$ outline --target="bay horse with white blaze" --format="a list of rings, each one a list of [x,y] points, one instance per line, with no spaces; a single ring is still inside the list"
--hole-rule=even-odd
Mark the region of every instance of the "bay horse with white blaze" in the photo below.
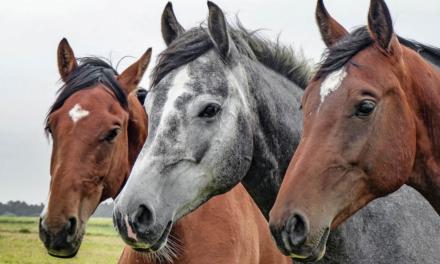
[[[50,171],[51,179],[48,201],[41,215],[39,227],[41,239],[50,254],[59,257],[73,257],[79,249],[85,230],[86,223],[101,201],[116,197],[128,177],[130,169],[138,154],[147,134],[147,116],[138,98],[145,99],[146,90],[136,90],[150,60],[151,49],[120,75],[107,63],[97,58],[85,58],[78,60],[82,63],[79,65],[67,40],[63,39],[58,46],[58,68],[64,84],[46,119],[46,130],[53,138],[53,146]]]
[[[440,50],[398,37],[394,32],[392,21],[388,8],[383,0],[371,0],[367,26],[349,33],[328,14],[320,0],[317,9],[317,20],[324,40],[330,47],[318,71],[306,89],[302,102],[304,117],[304,131],[298,148],[290,164],[275,204],[270,214],[270,225],[279,247],[286,253],[299,260],[316,260],[323,256],[329,232],[374,199],[392,193],[405,184],[417,189],[429,202],[439,215],[440,208],[440,72],[434,64],[439,62]],[[438,229],[438,223],[432,234],[427,236],[434,236]],[[429,246],[439,249],[438,239],[436,244]]]

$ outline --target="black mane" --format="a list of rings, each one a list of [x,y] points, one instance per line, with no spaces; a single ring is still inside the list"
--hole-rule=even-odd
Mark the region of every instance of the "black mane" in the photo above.
[[[361,51],[373,44],[373,41],[367,27],[360,27],[341,40],[331,47],[327,49],[320,64],[317,72],[314,77],[316,80],[343,67],[351,58]],[[398,39],[401,44],[417,52],[428,61],[440,67],[440,49],[422,44],[418,42],[406,39],[402,37],[398,36]]]
[[[330,47],[324,52],[323,58],[319,66],[319,68],[314,77],[316,80],[330,73],[338,70],[344,66],[349,60],[359,52],[368,47],[373,43],[373,41],[367,28],[368,27],[362,27],[355,30],[347,36]]]
[[[260,63],[277,72],[296,84],[300,87],[305,88],[311,76],[311,70],[308,63],[301,54],[296,54],[291,47],[281,45],[279,42],[272,42],[256,34],[256,32],[249,32],[238,23],[237,27],[228,26],[230,36],[240,54]],[[214,47],[206,28],[201,26],[189,30],[185,32],[175,40],[159,55],[157,64],[153,70],[151,78],[151,88],[159,83],[161,79],[171,71],[196,59]]]
[[[58,110],[71,95],[78,91],[90,88],[99,83],[104,85],[113,92],[120,104],[125,108],[128,106],[127,97],[120,86],[116,79],[118,75],[117,71],[109,64],[103,60],[95,57],[85,57],[77,60],[81,63],[80,64],[77,69],[72,72],[63,86],[59,90],[59,94],[49,111],[46,117],[46,125],[47,127],[48,118],[54,111]]]

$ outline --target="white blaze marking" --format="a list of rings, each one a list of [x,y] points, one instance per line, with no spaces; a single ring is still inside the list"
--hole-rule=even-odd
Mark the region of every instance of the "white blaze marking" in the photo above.
[[[175,76],[172,84],[169,89],[167,93],[167,98],[162,110],[161,118],[158,124],[157,131],[152,141],[155,142],[158,135],[162,134],[165,129],[167,129],[166,125],[166,121],[168,117],[172,114],[178,110],[175,107],[175,102],[183,93],[187,92],[189,93],[190,91],[187,87],[187,83],[190,79],[188,72],[187,66],[184,66],[180,69],[179,69]],[[144,159],[150,155],[146,149],[147,147],[145,143],[142,149],[138,156],[137,160],[134,166],[130,175],[134,175],[143,170],[147,163]],[[153,103],[154,101],[152,96],[148,96],[145,104],[145,108],[148,113],[152,111]],[[129,177],[127,182],[122,192],[124,194],[125,190],[134,177]]]
[[[127,236],[130,238],[134,239],[135,241],[139,240],[137,238],[137,236],[135,232],[134,233],[128,221],[128,215],[125,215],[124,219],[127,231]]]
[[[176,75],[174,79],[173,84],[170,88],[167,94],[167,99],[163,109],[162,117],[165,117],[170,113],[175,111],[175,102],[183,93],[188,92],[189,92],[186,85],[189,80],[190,80],[187,67],[185,67],[179,71]]]
[[[345,67],[343,67],[343,68],[328,75],[324,81],[322,82],[320,92],[321,100],[321,104],[322,104],[327,96],[334,91],[336,91],[341,85],[347,74]]]
[[[188,73],[187,65],[185,67],[178,71],[174,78],[172,86],[168,90],[166,103],[164,104],[162,112],[161,119],[158,124],[156,136],[161,133],[163,129],[166,129],[165,122],[169,115],[177,111],[175,107],[175,102],[182,94],[186,92],[191,92],[187,88],[187,83],[190,79]]]
[[[81,119],[88,116],[90,112],[82,108],[79,104],[75,104],[75,106],[69,111],[69,115],[73,121],[75,123],[79,121]]]

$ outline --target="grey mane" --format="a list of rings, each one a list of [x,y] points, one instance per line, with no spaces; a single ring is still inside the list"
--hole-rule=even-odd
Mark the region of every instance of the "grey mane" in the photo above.
[[[273,42],[257,34],[257,31],[248,32],[238,21],[237,26],[228,26],[229,33],[232,40],[240,55],[245,56],[250,59],[261,63],[267,67],[283,76],[303,89],[306,87],[311,76],[311,68],[305,58],[300,54],[295,53],[291,47],[282,45],[278,42]],[[201,26],[189,30],[183,33],[180,37],[175,40],[159,55],[157,64],[152,73],[151,80],[152,78],[151,86],[153,87],[159,83],[169,72],[196,59],[213,48],[214,46],[205,27]]]

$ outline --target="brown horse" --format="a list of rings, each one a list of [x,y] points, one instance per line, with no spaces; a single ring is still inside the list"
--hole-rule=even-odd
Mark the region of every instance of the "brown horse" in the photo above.
[[[302,260],[316,260],[323,256],[329,232],[372,200],[395,191],[405,184],[412,186],[426,198],[440,214],[440,75],[433,58],[440,58],[440,50],[395,36],[389,10],[383,0],[372,0],[368,17],[368,28],[363,27],[349,33],[331,17],[320,0],[317,9],[317,19],[324,41],[330,46],[320,68],[307,88],[302,101],[304,116],[304,129],[301,141],[288,169],[279,194],[270,215],[271,230],[281,250],[295,259]]]
[[[51,133],[54,142],[51,169],[52,179],[48,205],[42,215],[40,223],[40,236],[51,255],[62,257],[73,257],[79,249],[87,220],[101,201],[109,197],[114,198],[121,189],[142,146],[147,135],[147,116],[136,95],[143,95],[134,92],[149,62],[151,51],[147,51],[141,59],[119,75],[107,64],[97,59],[86,59],[78,66],[73,52],[66,40],[61,40],[58,51],[59,69],[65,85],[50,111],[47,121],[47,131]],[[172,231],[175,242],[156,253],[139,253],[126,246],[120,259],[119,263],[155,263],[159,260],[180,263],[290,263],[289,259],[281,255],[271,241],[266,222],[259,210],[241,185],[227,194],[214,199],[176,224]]]
[[[46,131],[51,134],[53,141],[51,164],[51,181],[48,202],[40,218],[40,237],[50,254],[59,257],[73,257],[78,250],[85,231],[85,224],[100,202],[108,198],[115,198],[121,189],[147,135],[147,116],[137,97],[136,89],[150,61],[151,49],[120,75],[108,64],[96,58],[84,58],[79,66],[73,52],[67,41],[63,39],[58,46],[58,68],[64,84],[57,99],[51,108],[47,118]]]

